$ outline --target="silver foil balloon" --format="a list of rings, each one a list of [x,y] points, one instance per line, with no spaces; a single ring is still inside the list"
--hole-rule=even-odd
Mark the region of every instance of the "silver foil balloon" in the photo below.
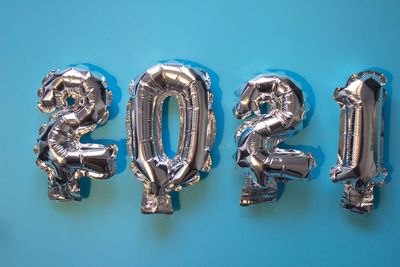
[[[383,74],[372,71],[365,71],[351,76],[347,82],[346,86],[342,88],[337,88],[334,93],[334,98],[340,106],[340,124],[338,154],[337,164],[331,170],[331,180],[334,182],[340,182],[344,183],[344,192],[341,203],[344,208],[361,213],[368,213],[373,209],[374,199],[373,193],[375,185],[381,185],[385,183],[387,172],[383,165],[383,104],[387,93],[383,87],[386,83],[386,79]]]
[[[38,107],[42,112],[51,113],[55,111],[51,116],[47,124],[43,124],[39,130],[39,137],[33,151],[38,155],[36,164],[48,174],[48,195],[50,199],[60,201],[81,200],[80,187],[80,177],[84,176],[97,179],[105,179],[114,175],[116,166],[116,159],[117,149],[116,145],[105,146],[98,144],[80,144],[80,137],[95,130],[98,124],[103,124],[107,121],[109,114],[107,108],[112,100],[112,92],[106,89],[107,85],[104,77],[82,69],[69,68],[64,70],[58,70],[49,72],[42,82],[42,86],[38,91],[39,100]]]
[[[315,159],[311,154],[296,150],[279,148],[278,144],[301,129],[304,115],[304,101],[302,92],[289,78],[263,74],[247,82],[241,92],[239,102],[234,109],[234,114],[237,119],[248,119],[241,124],[236,133],[235,139],[238,147],[236,155],[237,166],[244,168],[245,184],[243,188],[240,203],[243,206],[276,200],[278,191],[278,182],[286,182],[290,180],[310,180],[310,171],[315,165]],[[270,109],[266,115],[261,112],[260,107],[267,103]]]
[[[200,180],[199,171],[207,172],[211,167],[210,149],[212,148],[215,136],[215,119],[212,110],[212,95],[210,91],[210,79],[206,72],[182,65],[160,64],[149,68],[136,82],[132,81],[130,89],[132,96],[127,107],[127,147],[132,159],[131,168],[136,176],[144,183],[141,212],[146,214],[153,213],[160,213],[169,214],[173,213],[173,209],[169,192],[181,190],[183,186],[192,185]],[[164,152],[162,138],[162,115],[163,101],[169,97],[176,97],[180,112],[180,131],[177,154],[171,160]]]

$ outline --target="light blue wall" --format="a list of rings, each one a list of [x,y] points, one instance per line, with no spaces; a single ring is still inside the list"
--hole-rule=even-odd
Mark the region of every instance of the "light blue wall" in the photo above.
[[[0,2],[0,90],[1,94],[0,213],[0,266],[310,266],[399,266],[400,232],[400,182],[397,168],[400,164],[398,132],[399,128],[400,43],[399,12],[400,5],[398,1],[256,1],[162,1],[7,1]],[[178,59],[196,66],[203,66],[211,75],[215,97],[214,108],[218,122],[217,141],[213,153],[214,167],[204,180],[180,193],[180,209],[172,216],[145,216],[140,214],[142,184],[135,180],[130,170],[125,145],[125,107],[129,97],[128,88],[130,80],[153,64],[170,59]],[[108,181],[91,181],[90,197],[79,203],[53,203],[47,200],[47,176],[35,166],[33,148],[40,124],[48,119],[36,109],[36,91],[48,70],[61,66],[88,63],[107,77],[114,94],[114,99],[110,121],[90,136],[102,144],[117,143],[120,149],[117,175]],[[233,135],[240,122],[234,119],[231,110],[237,99],[233,91],[256,74],[266,70],[278,69],[292,72],[292,76],[303,80],[311,107],[308,125],[301,133],[290,139],[286,143],[311,151],[317,156],[318,166],[315,179],[309,183],[289,183],[278,203],[241,208],[238,203],[243,180],[232,159],[235,148]],[[391,170],[392,182],[380,191],[379,207],[368,217],[350,214],[339,207],[342,186],[330,183],[328,170],[336,161],[339,118],[338,104],[332,100],[333,88],[344,85],[349,75],[369,68],[381,70],[390,78],[388,101],[386,105],[386,164]],[[176,137],[176,129],[171,129],[171,135]]]

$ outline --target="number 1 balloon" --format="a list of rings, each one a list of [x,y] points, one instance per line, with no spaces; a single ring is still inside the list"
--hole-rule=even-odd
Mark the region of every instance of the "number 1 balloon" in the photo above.
[[[386,83],[386,79],[383,74],[372,71],[365,71],[351,76],[344,88],[337,88],[334,93],[334,98],[340,106],[340,124],[338,154],[337,163],[331,170],[331,180],[334,182],[340,182],[344,183],[344,192],[341,203],[343,207],[352,211],[362,213],[368,213],[373,209],[374,199],[373,193],[375,185],[384,185],[387,172],[383,165],[383,104],[387,93],[383,87]]]
[[[244,168],[245,184],[243,188],[240,202],[242,206],[277,200],[278,182],[285,182],[291,180],[308,180],[310,176],[310,171],[315,164],[315,160],[311,154],[291,149],[280,149],[278,144],[301,129],[304,115],[304,101],[302,92],[289,78],[270,75],[260,75],[247,82],[240,95],[240,100],[234,109],[234,116],[239,119],[248,119],[241,124],[236,133],[236,143],[238,147],[236,155],[237,166]],[[269,104],[271,110],[266,114],[262,114],[260,107],[264,104]],[[256,116],[250,118],[251,114]]]
[[[171,191],[180,191],[184,185],[192,185],[200,180],[199,171],[209,171],[211,164],[210,150],[213,144],[215,135],[215,119],[211,109],[212,103],[212,95],[210,91],[210,79],[206,72],[182,65],[160,64],[147,70],[136,82],[132,82],[130,88],[132,96],[127,107],[127,144],[128,150],[133,160],[131,167],[134,173],[144,184],[141,212],[146,214],[157,213],[172,214],[173,210],[170,195]],[[163,103],[167,97],[177,97],[180,113],[180,130],[178,150],[176,156],[170,160],[164,152],[162,138],[162,113]]]
[[[60,201],[81,200],[80,187],[79,181],[82,176],[98,179],[105,179],[114,175],[115,171],[117,149],[116,145],[105,146],[98,144],[80,144],[80,137],[95,130],[98,124],[102,124],[107,121],[109,113],[107,109],[112,99],[111,91],[106,89],[107,85],[104,77],[93,73],[89,71],[72,68],[64,70],[58,70],[49,72],[42,82],[42,86],[38,91],[39,98],[38,107],[43,112],[50,113],[58,109],[50,118],[48,123],[41,126],[39,130],[39,137],[34,149],[38,157],[35,163],[48,174],[48,195],[50,199]]]

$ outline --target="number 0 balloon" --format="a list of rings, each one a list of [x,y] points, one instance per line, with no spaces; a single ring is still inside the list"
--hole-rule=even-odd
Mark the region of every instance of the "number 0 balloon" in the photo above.
[[[132,96],[127,107],[127,142],[128,150],[133,160],[131,167],[134,173],[144,184],[141,212],[146,214],[153,213],[160,213],[169,214],[173,213],[170,195],[171,191],[178,191],[184,186],[194,184],[200,180],[199,171],[209,171],[211,164],[210,150],[213,145],[215,134],[215,119],[211,109],[212,103],[212,95],[210,91],[210,80],[206,72],[182,65],[160,64],[149,69],[136,81],[132,83],[130,88]],[[167,97],[177,97],[180,113],[180,130],[178,150],[176,155],[173,159],[168,158],[164,152],[162,138],[162,113],[163,103]]]
[[[387,93],[383,87],[386,83],[386,78],[380,73],[372,71],[365,71],[351,76],[344,88],[337,88],[334,93],[334,98],[340,106],[340,126],[337,164],[331,169],[331,178],[333,182],[344,182],[344,192],[342,200],[342,206],[355,212],[364,213],[370,212],[373,208],[374,199],[373,190],[375,186],[384,184],[387,172],[383,165],[383,103]]]
[[[115,171],[117,149],[116,145],[105,146],[98,144],[84,144],[80,143],[81,136],[95,130],[98,124],[102,124],[107,121],[109,113],[107,109],[112,99],[111,91],[106,89],[107,85],[104,77],[85,70],[80,70],[71,68],[49,72],[42,82],[43,86],[38,91],[39,98],[38,107],[42,112],[51,113],[57,109],[59,110],[52,114],[48,123],[41,126],[39,130],[39,137],[34,151],[39,155],[35,163],[48,174],[48,195],[50,199],[61,201],[74,200],[81,200],[79,180],[83,176],[98,179],[105,179],[114,175]]]

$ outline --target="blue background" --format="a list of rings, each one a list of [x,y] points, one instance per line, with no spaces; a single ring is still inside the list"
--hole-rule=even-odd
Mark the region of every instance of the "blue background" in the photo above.
[[[400,158],[396,152],[400,147],[398,135],[399,126],[400,45],[399,2],[395,1],[235,1],[200,1],[196,3],[169,1],[4,1],[0,2],[0,73],[1,111],[0,196],[0,266],[220,266],[399,266],[400,232],[400,184],[398,169]],[[213,152],[214,168],[200,183],[185,189],[180,193],[180,208],[171,216],[145,216],[140,214],[142,186],[129,169],[125,140],[125,107],[129,97],[128,88],[131,79],[158,62],[172,59],[202,67],[210,73],[215,100],[214,108],[217,120],[217,141]],[[105,75],[114,94],[110,120],[87,138],[103,144],[116,143],[119,147],[118,174],[108,181],[90,181],[90,194],[81,203],[54,203],[48,200],[46,174],[36,167],[33,150],[39,126],[49,117],[38,112],[36,91],[47,71],[61,66],[85,63]],[[311,107],[305,129],[285,142],[290,146],[313,152],[319,161],[314,180],[308,183],[289,183],[277,203],[241,208],[238,203],[243,181],[239,170],[235,169],[232,155],[236,149],[232,138],[240,121],[233,119],[231,110],[236,102],[235,89],[258,73],[272,69],[290,71],[291,77],[301,81]],[[369,217],[352,214],[338,207],[343,187],[329,181],[329,169],[336,161],[339,120],[339,109],[332,96],[335,87],[344,85],[349,75],[369,68],[383,71],[389,78],[385,133],[385,164],[391,171],[392,181],[380,191],[378,206]],[[165,140],[173,150],[177,135],[177,111],[170,105],[169,129],[171,141]]]

